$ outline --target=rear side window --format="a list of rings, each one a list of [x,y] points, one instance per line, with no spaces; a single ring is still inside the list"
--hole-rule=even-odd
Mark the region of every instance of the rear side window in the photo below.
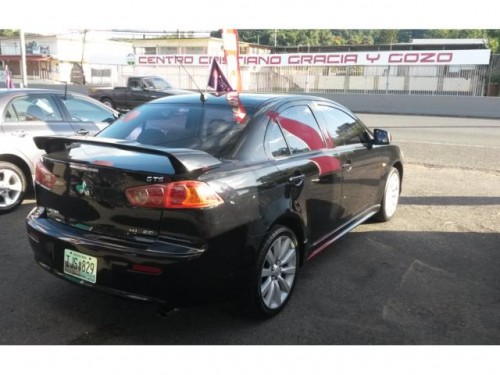
[[[133,90],[142,90],[143,87],[141,85],[141,80],[136,78],[130,78],[128,82],[129,87]]]
[[[157,103],[144,105],[124,115],[100,133],[97,137],[103,137],[129,140],[144,144],[175,148],[189,148],[205,151],[217,157],[223,156],[237,141],[246,124],[237,124],[230,107],[218,106],[210,106],[175,104],[164,104]]]
[[[62,121],[62,116],[51,95],[42,95],[39,94],[35,95],[29,95],[13,99],[8,106],[4,116],[4,121],[9,122],[38,121],[47,122],[58,121]]]
[[[276,122],[270,121],[268,126],[266,134],[266,146],[273,157],[277,158],[278,157],[289,156],[290,152],[282,132],[280,128]]]
[[[309,107],[305,105],[301,105],[285,109],[284,111],[280,113],[277,119],[282,128],[287,142],[292,154],[307,152],[313,150],[317,150],[325,147],[323,139],[317,122]]]

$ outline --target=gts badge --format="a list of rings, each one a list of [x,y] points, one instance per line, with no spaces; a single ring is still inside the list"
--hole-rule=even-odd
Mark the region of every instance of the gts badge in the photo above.
[[[160,176],[147,176],[146,178],[146,182],[151,183],[159,183],[164,182],[164,177]]]

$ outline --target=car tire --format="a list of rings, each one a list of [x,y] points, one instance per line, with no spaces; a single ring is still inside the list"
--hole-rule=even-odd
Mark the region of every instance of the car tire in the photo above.
[[[109,98],[105,97],[106,98],[102,98],[101,101],[103,104],[113,109],[115,109],[115,105],[113,101]]]
[[[6,162],[0,162],[0,214],[9,212],[17,208],[22,202],[25,196],[27,188],[27,180],[25,175],[21,169],[12,163]]]
[[[246,301],[249,312],[254,316],[260,318],[269,318],[279,313],[285,307],[289,300],[296,284],[299,261],[299,246],[295,235],[289,228],[280,225],[272,228],[264,240],[261,247],[249,280]]]
[[[396,168],[392,167],[387,177],[385,185],[384,192],[381,203],[381,207],[378,213],[374,216],[375,220],[382,222],[386,222],[392,219],[396,211],[399,199],[401,183],[399,171]]]

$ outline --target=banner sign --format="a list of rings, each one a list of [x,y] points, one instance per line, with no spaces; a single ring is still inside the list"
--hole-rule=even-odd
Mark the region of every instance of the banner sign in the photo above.
[[[444,50],[422,51],[395,51],[341,52],[315,53],[275,54],[239,55],[240,66],[363,66],[411,65],[489,65],[491,52],[488,48],[476,50]],[[220,64],[225,64],[225,58],[221,56],[201,55],[138,55],[136,64],[141,65],[167,66],[171,65],[176,66],[181,64],[185,66],[210,66],[213,58]]]

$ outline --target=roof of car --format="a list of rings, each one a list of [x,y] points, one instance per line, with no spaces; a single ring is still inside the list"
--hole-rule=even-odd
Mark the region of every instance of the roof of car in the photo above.
[[[314,99],[318,100],[331,101],[325,98],[317,97],[309,95],[289,94],[247,93],[240,93],[239,98],[242,104],[247,107],[258,107],[267,102],[275,100],[310,100]],[[169,96],[154,100],[152,103],[161,103],[184,104],[199,103],[201,94],[199,93]],[[227,105],[228,101],[234,99],[226,94],[218,96],[211,93],[204,94],[205,102],[216,105]]]
[[[99,105],[103,108],[107,108],[110,112],[114,112],[117,116],[119,112],[114,109],[105,106],[105,105],[83,93],[76,92],[68,90],[66,91],[64,87],[59,89],[31,88],[14,88],[12,89],[0,88],[0,97],[2,102],[7,101],[15,97],[19,94],[50,94],[65,95],[71,98],[72,97],[87,100]]]
[[[9,89],[3,88],[1,89],[0,90],[0,95],[12,93],[60,93],[64,94],[65,91],[64,88],[58,89],[53,89],[31,88],[15,88]],[[73,95],[77,95],[84,96],[83,94],[71,91],[68,90],[67,93]]]

